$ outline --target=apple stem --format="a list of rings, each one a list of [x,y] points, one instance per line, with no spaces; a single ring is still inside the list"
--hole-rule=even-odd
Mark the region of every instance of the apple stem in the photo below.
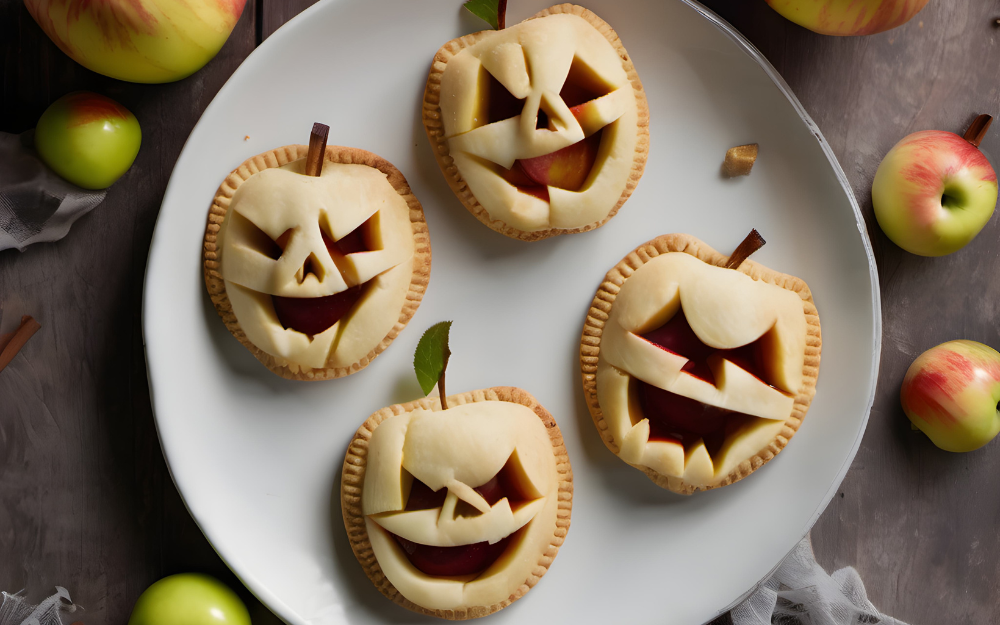
[[[498,5],[498,12],[497,16],[498,26],[498,30],[502,30],[505,29],[505,17],[507,2],[507,0],[499,0]]]
[[[2,371],[13,359],[36,331],[41,327],[39,323],[30,316],[26,315],[22,317],[21,324],[15,332],[0,336],[0,371]]]
[[[323,167],[325,153],[330,127],[321,123],[314,123],[310,137],[307,157],[306,162],[306,175],[317,177],[321,175]]]
[[[445,371],[442,371],[441,375],[438,381],[438,387],[441,405],[443,410],[447,410],[448,408],[445,386]]]
[[[752,229],[745,239],[739,245],[725,264],[725,268],[736,269],[751,255],[764,246],[766,242],[756,229]]]
[[[993,120],[992,116],[985,114],[980,114],[970,125],[963,138],[975,147],[979,147],[986,134],[990,127]]]

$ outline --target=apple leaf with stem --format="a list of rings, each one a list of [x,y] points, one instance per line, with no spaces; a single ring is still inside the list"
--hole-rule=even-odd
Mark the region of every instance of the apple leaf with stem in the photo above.
[[[756,229],[752,229],[745,239],[739,245],[730,257],[725,265],[726,268],[737,269],[751,255],[764,246],[766,242]]]
[[[474,15],[487,22],[493,29],[502,30],[505,28],[505,16],[507,0],[468,0],[463,6]]]
[[[414,369],[422,391],[427,395],[437,384],[439,392],[442,409],[448,409],[445,388],[445,371],[451,354],[448,340],[452,321],[444,321],[436,324],[427,329],[419,341],[414,356]]]

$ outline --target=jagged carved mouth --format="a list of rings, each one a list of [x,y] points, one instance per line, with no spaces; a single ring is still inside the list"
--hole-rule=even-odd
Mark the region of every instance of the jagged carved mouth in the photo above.
[[[517,545],[527,526],[544,504],[544,497],[535,491],[525,477],[515,451],[499,472],[484,484],[470,488],[476,495],[470,497],[468,492],[464,492],[461,499],[450,487],[435,491],[419,480],[413,477],[404,511],[374,514],[371,518],[393,538],[400,551],[413,566],[424,574],[437,577],[473,577],[487,570],[506,553]],[[449,542],[442,531],[440,537],[428,531],[430,523],[440,528],[445,524],[457,529],[451,536],[467,536],[476,532],[463,531],[459,526],[503,527],[502,535],[464,544],[426,544],[430,542]]]
[[[649,420],[649,441],[676,441],[688,449],[702,440],[710,456],[714,457],[733,434],[748,424],[762,418],[737,410],[715,406],[658,387],[632,376],[629,382],[630,414],[633,425],[644,418]],[[791,396],[772,382],[773,376],[769,368],[772,336],[768,333],[749,344],[732,349],[717,349],[704,344],[693,331],[681,308],[663,325],[642,335],[641,338],[666,351],[688,359],[681,372],[719,388],[724,360],[755,377],[759,383],[785,395]]]

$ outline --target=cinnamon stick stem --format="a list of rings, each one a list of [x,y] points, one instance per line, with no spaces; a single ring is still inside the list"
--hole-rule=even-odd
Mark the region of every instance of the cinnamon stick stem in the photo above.
[[[30,316],[26,315],[22,317],[20,327],[11,334],[3,335],[0,339],[0,372],[4,369],[24,346],[31,337],[42,326]]]
[[[975,147],[979,147],[991,125],[993,120],[992,116],[985,114],[980,114],[970,125],[963,138]]]
[[[751,255],[757,251],[767,243],[755,229],[752,229],[745,239],[739,245],[729,258],[724,268],[736,269]]]
[[[306,163],[306,175],[317,177],[321,175],[323,167],[325,153],[330,127],[321,123],[314,123],[310,137]]]

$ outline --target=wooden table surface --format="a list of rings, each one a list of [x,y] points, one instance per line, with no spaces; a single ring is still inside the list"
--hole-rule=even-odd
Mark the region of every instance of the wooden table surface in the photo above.
[[[255,46],[314,0],[248,0],[243,16],[219,55],[196,75],[171,85],[134,85],[94,74],[65,57],[45,36],[18,1],[0,0],[0,48],[3,58],[0,130],[17,133],[32,127],[49,102],[72,90],[87,89],[106,94],[133,110],[143,126],[143,145],[135,165],[110,191],[104,203],[77,223],[65,240],[0,253],[0,333],[13,329],[23,313],[36,316],[43,328],[0,376],[0,590],[24,590],[38,600],[60,583],[85,610],[75,618],[89,625],[124,623],[139,593],[166,573],[208,571],[241,590],[257,625],[280,622],[242,588],[197,529],[168,475],[153,425],[141,337],[140,309],[147,252],[166,182],[187,135],[219,88]],[[1000,114],[1000,50],[996,41],[1000,2],[993,0],[935,0],[907,26],[865,38],[819,37],[784,20],[759,0],[706,0],[706,4],[744,33],[775,65],[823,131],[846,172],[865,214],[880,273],[884,329],[878,394],[861,448],[840,490],[812,532],[817,558],[829,570],[851,564],[859,570],[873,602],[884,612],[916,625],[997,623],[1000,606],[1000,442],[970,454],[945,454],[910,427],[898,403],[898,387],[907,366],[920,352],[947,339],[966,338],[1000,347],[1000,219],[995,215],[980,235],[962,251],[936,260],[905,254],[881,233],[871,213],[870,186],[880,159],[900,137],[917,130],[934,128],[962,132],[977,112]],[[982,146],[987,155],[1000,155],[1000,130],[993,130]]]

